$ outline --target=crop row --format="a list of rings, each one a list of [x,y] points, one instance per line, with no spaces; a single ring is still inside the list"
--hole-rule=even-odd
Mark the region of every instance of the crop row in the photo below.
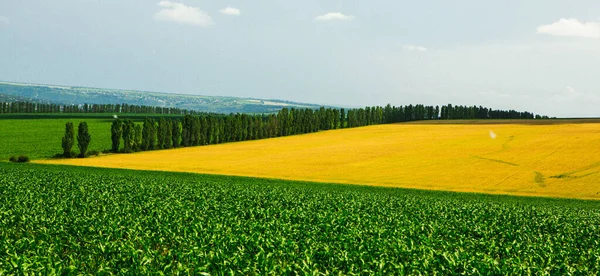
[[[401,274],[461,273],[474,274],[600,274],[600,203],[587,201],[523,198],[336,185],[217,176],[35,165],[0,164],[0,273],[57,273],[198,274],[202,272],[250,274],[361,274],[368,273]]]

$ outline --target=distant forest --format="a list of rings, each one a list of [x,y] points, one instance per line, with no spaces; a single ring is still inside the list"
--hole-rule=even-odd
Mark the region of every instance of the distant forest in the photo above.
[[[89,113],[134,114],[146,114],[169,115],[179,115],[198,114],[203,112],[177,108],[122,104],[96,104],[64,105],[49,103],[38,103],[26,101],[18,101],[16,102],[0,102],[0,114],[34,114],[38,113],[42,114],[47,113],[74,113],[72,114]]]
[[[278,113],[285,112],[291,113],[293,118],[307,116],[312,116],[306,114],[313,110],[317,113],[323,110],[330,115],[317,115],[317,117],[340,117],[339,123],[332,120],[331,124],[350,127],[384,123],[404,122],[420,120],[451,119],[538,119],[549,118],[545,116],[535,115],[530,112],[521,112],[513,110],[496,110],[480,106],[454,106],[450,104],[442,106],[427,106],[421,105],[393,106],[389,104],[384,107],[376,106],[348,110],[347,114],[341,114],[345,109],[325,108],[316,109],[310,108],[301,109],[290,108],[284,108]],[[75,114],[86,113],[137,114],[172,115],[189,115],[208,114],[200,111],[177,108],[122,104],[97,104],[65,105],[24,101],[0,102],[0,114],[22,114],[71,113]]]

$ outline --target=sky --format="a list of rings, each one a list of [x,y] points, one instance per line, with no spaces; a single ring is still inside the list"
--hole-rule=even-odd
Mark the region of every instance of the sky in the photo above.
[[[263,98],[343,106],[427,104],[481,105],[497,109],[513,109],[560,117],[600,117],[600,0],[516,0],[494,1],[466,0],[429,0],[417,1],[383,0],[358,1],[328,0],[283,1],[211,0],[160,1],[138,0],[28,0],[24,1],[0,1],[0,80],[33,83],[127,89],[206,95]]]

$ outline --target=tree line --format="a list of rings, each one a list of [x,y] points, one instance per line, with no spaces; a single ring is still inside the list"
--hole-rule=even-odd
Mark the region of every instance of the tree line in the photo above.
[[[376,106],[347,110],[322,107],[316,110],[308,109],[283,108],[276,114],[263,115],[239,114],[222,115],[210,114],[186,115],[182,118],[146,118],[142,124],[136,124],[131,120],[114,119],[111,128],[112,152],[131,152],[217,144],[231,142],[253,140],[309,133],[332,129],[349,128],[379,124],[424,120],[447,119],[526,119],[543,118],[528,112],[505,111],[473,106],[426,106],[422,105],[392,106],[388,104],[384,107]]]
[[[317,114],[318,117],[340,118],[339,121],[328,123],[340,127],[346,126],[353,127],[373,124],[440,119],[444,120],[451,119],[538,119],[549,118],[545,116],[535,115],[530,112],[520,112],[513,110],[496,110],[480,106],[464,106],[460,105],[454,106],[450,104],[442,106],[425,106],[420,104],[403,106],[393,106],[389,104],[384,107],[375,106],[349,110],[346,116],[342,118],[341,109],[325,109],[330,114]],[[48,103],[38,103],[22,101],[16,102],[0,102],[0,114],[21,113],[77,113],[146,114],[169,115],[198,115],[207,113],[197,111],[177,108],[122,104],[95,104],[63,105]],[[299,109],[292,109],[287,111],[293,118],[300,117],[311,117],[307,110]],[[308,109],[314,112],[323,112],[322,109]],[[329,129],[334,128],[321,125],[320,129]],[[346,118],[347,122],[341,123]]]
[[[0,102],[0,114],[36,113],[103,113],[120,114],[124,113],[133,114],[148,114],[171,115],[180,115],[197,114],[201,112],[191,110],[168,107],[162,107],[138,105],[120,104],[92,104],[66,105],[47,103],[37,103],[25,101],[18,101],[16,102]]]
[[[495,110],[488,108],[480,106],[453,106],[450,104],[441,107],[440,119],[547,119],[550,117],[546,116],[536,115],[530,112],[521,112],[513,110]]]

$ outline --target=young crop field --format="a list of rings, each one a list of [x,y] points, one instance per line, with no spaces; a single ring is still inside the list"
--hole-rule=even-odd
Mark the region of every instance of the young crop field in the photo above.
[[[574,123],[558,120],[537,124],[512,122],[503,124],[496,120],[493,124],[402,124],[381,125],[254,141],[199,147],[82,159],[43,161],[49,163],[90,166],[234,175],[296,180],[357,184],[482,193],[560,197],[590,199],[600,199],[600,122]]]
[[[468,194],[361,186],[324,184],[237,177],[41,165],[0,163],[0,274],[175,274],[200,274],[204,272],[215,274],[353,274],[549,274],[556,275],[579,274],[594,275],[600,273],[600,202],[589,201]]]

